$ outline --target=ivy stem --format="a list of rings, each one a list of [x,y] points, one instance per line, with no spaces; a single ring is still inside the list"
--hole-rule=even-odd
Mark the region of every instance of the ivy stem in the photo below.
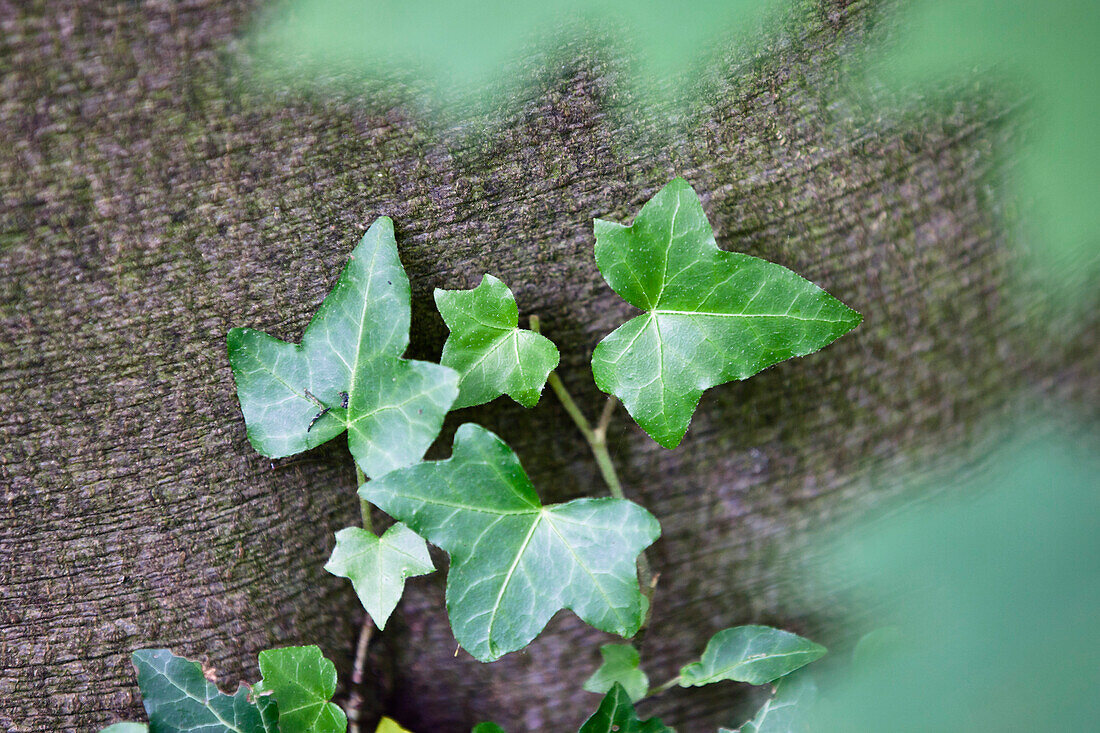
[[[351,679],[350,692],[345,710],[349,723],[348,733],[361,733],[360,724],[360,714],[364,701],[361,691],[364,687],[369,646],[375,627],[369,614],[364,614],[356,649],[355,659]],[[371,514],[372,504],[361,498],[359,504],[364,529],[373,533],[373,524]],[[356,463],[356,489],[367,481],[366,476]]]
[[[351,688],[345,710],[349,723],[348,733],[360,733],[360,721],[361,709],[365,702],[361,692],[364,687],[366,672],[366,664],[370,642],[373,636],[374,628],[373,622],[368,614],[364,614],[364,620],[362,624],[358,640],[355,659],[351,679]]]
[[[655,688],[646,694],[646,698],[659,696],[678,684],[682,678],[678,675]]]
[[[360,498],[359,503],[363,527],[367,530],[373,532],[373,525],[371,513],[372,505],[366,500]],[[367,478],[361,469],[356,464],[355,468],[356,472],[356,490],[366,482]]]
[[[601,474],[612,496],[618,499],[626,499],[607,446],[607,430],[619,400],[614,396],[609,396],[604,406],[596,428],[593,428],[555,371],[551,371],[547,378],[547,382],[589,445]],[[644,551],[638,555],[637,563],[642,591],[647,598],[651,598],[657,582]],[[532,315],[530,319],[530,329],[539,334],[540,322],[538,316]]]

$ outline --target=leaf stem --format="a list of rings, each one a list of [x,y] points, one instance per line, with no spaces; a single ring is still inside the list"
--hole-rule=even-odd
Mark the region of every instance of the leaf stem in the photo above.
[[[362,499],[359,500],[362,522],[364,528],[373,533],[373,525],[371,513],[372,505],[367,501]],[[357,490],[361,486],[368,480],[365,475],[356,463],[355,467],[357,484],[356,485]]]
[[[552,371],[548,376],[547,382],[557,396],[567,413],[574,422],[590,446],[604,442],[598,438],[588,421],[575,402],[557,373]],[[613,495],[622,499],[621,486],[612,466],[610,476],[603,472],[603,467],[601,463],[601,472]]]
[[[594,431],[595,435],[601,439],[606,439],[606,434],[616,406],[620,403],[615,395],[609,395],[606,401],[597,426]]]
[[[678,684],[681,680],[681,678],[678,674],[677,676],[669,680],[648,692],[645,697],[647,698],[659,696]]]
[[[355,660],[351,678],[351,689],[345,710],[349,723],[348,733],[360,733],[360,716],[364,701],[362,691],[365,682],[366,662],[370,643],[375,627],[369,615],[364,614],[364,620],[362,624],[357,645]]]
[[[555,371],[551,371],[547,378],[547,382],[588,443],[601,474],[612,496],[618,499],[626,499],[624,492],[608,450],[606,438],[608,428],[618,402],[615,396],[609,396],[604,406],[597,427],[593,428]],[[642,591],[647,598],[651,598],[655,588],[656,580],[644,551],[638,555],[637,563]],[[532,315],[530,319],[530,329],[539,334],[540,322],[538,316]]]
[[[364,619],[360,630],[351,680],[350,692],[345,710],[349,723],[348,733],[360,733],[360,712],[364,702],[362,691],[365,681],[365,673],[369,647],[375,629],[374,624],[369,614],[364,614]],[[359,503],[363,526],[368,531],[373,532],[373,523],[371,514],[372,506],[370,502],[360,498]],[[368,480],[356,463],[356,489]]]

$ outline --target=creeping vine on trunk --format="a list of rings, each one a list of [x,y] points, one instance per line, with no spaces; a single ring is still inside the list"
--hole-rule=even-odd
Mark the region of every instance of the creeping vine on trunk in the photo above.
[[[557,376],[558,349],[541,334],[537,316],[522,330],[516,301],[506,285],[488,273],[473,291],[436,291],[435,302],[450,331],[439,364],[403,358],[409,341],[410,290],[389,218],[373,222],[297,345],[251,329],[235,328],[228,335],[228,352],[250,441],[257,451],[272,458],[294,455],[346,433],[358,477],[363,526],[341,529],[326,571],[349,580],[370,617],[364,633],[383,629],[401,598],[406,578],[434,571],[427,542],[449,553],[446,604],[456,642],[483,663],[526,647],[562,608],[601,630],[629,638],[644,628],[658,582],[644,551],[661,536],[658,519],[625,496],[606,445],[607,429],[619,402],[652,438],[669,450],[681,442],[704,390],[750,376],[780,361],[817,351],[857,326],[863,318],[825,291],[780,265],[719,248],[699,200],[687,181],[676,178],[645,204],[630,226],[595,220],[595,260],[609,287],[642,312],[602,339],[591,357],[594,380],[609,397],[594,428]],[[134,661],[153,732],[299,733],[358,731],[358,711],[330,703],[336,684],[335,667],[314,647],[292,647],[260,653],[261,682],[227,696],[197,666],[164,650],[135,651]],[[657,719],[638,720],[633,703],[671,689],[733,680],[759,685],[778,683],[773,697],[741,731],[789,731],[790,710],[812,697],[812,680],[792,673],[823,655],[826,649],[796,635],[762,625],[721,630],[677,676],[651,689],[637,650],[630,645],[603,645],[604,664],[585,682],[585,689],[606,695],[580,733],[612,730],[654,733],[673,730]],[[548,382],[589,445],[611,495],[545,505],[506,440],[471,422],[458,428],[449,460],[421,461],[451,409],[483,404],[506,394],[525,407],[534,407]],[[371,505],[397,521],[379,537],[370,524]],[[141,729],[139,724],[116,724],[112,733]],[[477,732],[502,731],[495,723],[481,723]]]

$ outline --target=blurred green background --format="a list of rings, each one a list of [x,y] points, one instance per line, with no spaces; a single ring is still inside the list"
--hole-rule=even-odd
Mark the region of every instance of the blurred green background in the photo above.
[[[291,0],[273,7],[256,22],[251,42],[266,71],[315,85],[337,76],[373,86],[383,83],[400,84],[441,104],[443,108],[466,105],[479,109],[492,104],[518,81],[513,75],[533,55],[551,53],[565,41],[583,39],[594,34],[618,56],[630,60],[623,84],[643,89],[650,103],[662,98],[683,99],[683,92],[706,74],[715,51],[729,46],[732,38],[748,43],[785,4],[784,0],[701,0],[689,3],[611,0]]]
[[[852,632],[870,632],[854,656],[839,648],[815,676],[820,686],[817,711],[805,710],[810,730],[826,733],[889,731],[1093,731],[1100,716],[1100,556],[1100,441],[1093,430],[1048,429],[1039,421],[1021,423],[1017,434],[985,456],[970,474],[937,486],[921,486],[915,496],[935,495],[850,527],[840,538],[830,540],[815,573],[853,597]]]

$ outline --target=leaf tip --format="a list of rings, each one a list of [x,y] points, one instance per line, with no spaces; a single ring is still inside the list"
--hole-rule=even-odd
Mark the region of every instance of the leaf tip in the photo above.
[[[226,343],[231,359],[235,353],[242,348],[247,337],[250,329],[239,327],[233,327],[226,332]]]
[[[542,390],[530,390],[514,391],[508,395],[518,404],[527,409],[532,409],[537,405],[541,398]]]
[[[663,432],[656,434],[647,430],[651,437],[662,447],[669,450],[677,448],[682,441],[686,434],[686,429],[682,432]]]
[[[392,232],[394,228],[394,223],[392,218],[385,215],[383,215],[376,218],[368,228],[368,231],[377,226]]]

